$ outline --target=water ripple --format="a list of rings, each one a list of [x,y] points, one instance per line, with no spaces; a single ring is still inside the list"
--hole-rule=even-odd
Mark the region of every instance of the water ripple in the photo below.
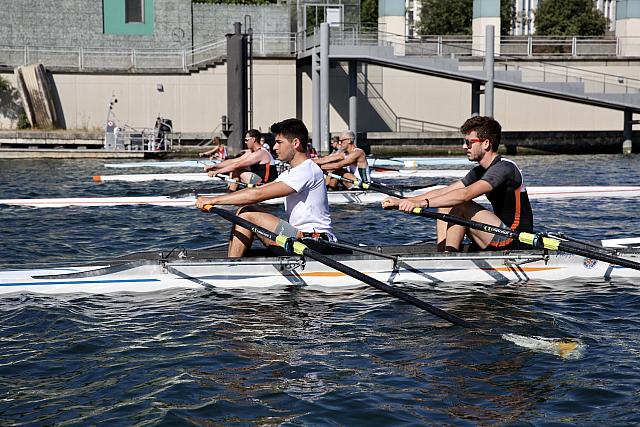
[[[178,290],[144,294],[42,296],[22,294],[0,298],[0,425],[440,425],[504,424],[637,425],[640,382],[640,292],[637,281],[614,280],[492,285],[471,282],[431,285],[407,284],[407,292],[479,325],[480,330],[463,330],[366,286],[333,292],[287,286],[261,291],[235,290],[194,291]],[[0,266],[88,261],[137,250],[168,250],[179,245],[189,248],[224,242],[228,235],[228,224],[194,209],[143,207],[32,209],[0,207],[0,234],[4,246]],[[94,184],[89,179],[93,174],[113,173],[96,160],[0,161],[0,197],[29,197],[139,195],[159,194],[181,189],[184,183]],[[578,238],[619,237],[640,228],[639,200],[533,201],[537,224],[542,230],[563,230]],[[640,180],[640,161],[637,156],[535,156],[518,158],[530,185],[636,185]],[[344,240],[367,243],[433,240],[432,222],[368,207],[334,208],[335,229]],[[502,334],[578,339],[585,347],[580,358],[568,359],[522,347],[502,338]],[[283,215],[282,207],[269,207],[274,214]]]

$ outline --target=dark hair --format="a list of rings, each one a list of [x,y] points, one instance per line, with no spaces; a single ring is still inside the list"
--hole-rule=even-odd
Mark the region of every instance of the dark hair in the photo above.
[[[483,116],[475,116],[466,120],[460,129],[460,130],[463,135],[467,135],[474,131],[475,131],[481,140],[488,139],[491,143],[491,150],[497,153],[501,138],[501,126],[494,118]]]
[[[302,120],[291,118],[272,124],[270,128],[272,133],[276,135],[280,134],[290,141],[296,138],[301,142],[302,147],[306,152],[309,138],[308,131]]]
[[[261,136],[262,136],[260,131],[255,129],[251,129],[249,130],[245,133],[250,135],[248,136],[255,138],[256,140],[256,141],[260,142]]]

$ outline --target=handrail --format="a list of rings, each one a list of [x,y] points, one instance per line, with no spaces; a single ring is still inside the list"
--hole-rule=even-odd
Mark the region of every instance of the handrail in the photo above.
[[[405,126],[411,129],[419,129],[420,132],[433,131],[457,131],[460,129],[458,127],[429,121],[398,116],[396,119],[397,124],[396,129],[397,132],[403,132],[403,123],[407,123]],[[418,126],[411,126],[416,125]]]
[[[226,39],[219,39],[195,46],[191,49],[135,49],[125,48],[0,46],[0,64],[13,67],[39,61],[49,68],[61,67],[81,70],[107,70],[140,71],[173,69],[187,71],[203,64],[209,64],[226,56]],[[403,35],[365,28],[353,23],[341,23],[331,28],[332,34],[331,40],[333,45],[365,45],[390,46],[405,56],[467,57],[473,54],[470,36],[450,36],[430,35],[408,38]],[[508,54],[497,57],[495,62],[506,69],[524,70],[541,73],[543,81],[574,81],[602,85],[602,92],[627,93],[640,93],[640,80],[621,76],[541,61],[523,63],[523,57],[531,59],[531,55]],[[319,44],[314,30],[295,33],[253,33],[255,56],[299,53]],[[518,43],[526,43],[529,54],[534,51],[536,43],[565,43],[561,48],[571,41],[572,57],[585,56],[576,51],[576,46],[586,42],[615,46],[613,55],[618,51],[617,39],[612,38],[572,37],[508,36],[502,38],[502,48]]]
[[[509,64],[520,63],[514,68],[518,70],[522,69],[536,71],[536,64],[542,68],[542,82],[558,82],[561,76],[567,82],[574,80],[580,83],[586,83],[602,85],[602,93],[640,93],[640,80],[621,76],[541,61],[532,62],[528,60],[522,65],[523,57],[502,55],[496,58],[495,63],[505,65],[505,70],[509,70]],[[469,57],[475,52],[482,56],[484,51],[471,49],[471,36],[422,36],[423,38],[436,37],[438,45],[436,49],[432,48],[426,49],[422,48],[421,43],[415,43],[416,38],[408,38],[403,35],[378,31],[378,40],[384,40],[385,45],[393,46],[395,52],[400,52],[404,56],[430,56],[443,57],[448,56]],[[551,37],[539,37],[543,40],[572,40],[572,46],[576,46],[576,39],[589,40],[597,40],[610,43],[617,43],[617,39],[607,38],[569,37],[565,38]],[[532,36],[515,36],[511,38],[505,37],[507,41],[528,39],[532,41]],[[345,45],[344,40],[339,40],[336,44],[334,39],[330,39],[333,45]],[[354,37],[349,39],[354,46],[358,46],[358,39]]]
[[[138,71],[179,69],[186,71],[201,64],[205,64],[226,56],[226,39],[220,39],[200,44],[189,49],[147,49],[92,47],[75,47],[61,46],[45,47],[0,45],[0,65],[14,67],[36,62],[42,63],[49,68],[55,68],[76,69],[80,71],[89,70],[107,70]],[[254,45],[258,51],[253,53],[258,56],[279,55],[293,55],[297,49],[295,34],[286,32],[253,33]]]

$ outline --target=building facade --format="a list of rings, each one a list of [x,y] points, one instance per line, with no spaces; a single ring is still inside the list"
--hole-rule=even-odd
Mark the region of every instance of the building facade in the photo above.
[[[516,36],[525,36],[535,34],[535,11],[538,6],[539,0],[512,0],[515,6],[516,18],[513,26],[510,31],[510,34]],[[417,29],[420,21],[420,15],[422,8],[422,4],[421,0],[405,0],[406,16],[406,30],[405,35],[409,37],[414,37],[418,35]],[[609,31],[615,31],[616,21],[616,0],[594,0],[596,6],[609,20]]]

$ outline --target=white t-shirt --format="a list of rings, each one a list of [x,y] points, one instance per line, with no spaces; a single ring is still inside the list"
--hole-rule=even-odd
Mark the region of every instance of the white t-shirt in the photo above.
[[[301,232],[309,232],[326,233],[333,235],[326,187],[323,173],[319,166],[310,159],[306,159],[303,163],[280,174],[276,180],[285,183],[296,191],[285,198],[285,210],[290,224]]]

